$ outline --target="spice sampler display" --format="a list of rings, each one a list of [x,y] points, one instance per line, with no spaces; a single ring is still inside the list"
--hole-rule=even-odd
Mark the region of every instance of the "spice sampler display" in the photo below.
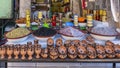
[[[24,60],[28,59],[26,60],[38,59],[42,59],[40,58],[47,59],[49,58],[53,60],[60,58],[58,59],[77,59],[75,58],[82,59],[96,59],[96,58],[100,59],[109,58],[109,59],[120,58],[120,52],[119,54],[120,49],[120,45],[119,44],[115,44],[110,41],[106,41],[104,45],[99,44],[95,43],[95,42],[91,36],[87,36],[85,40],[66,40],[65,42],[60,38],[55,41],[55,44],[54,41],[52,38],[48,38],[47,42],[47,46],[46,48],[42,48],[40,42],[39,44],[39,40],[34,40],[34,43],[30,42],[27,42],[27,44],[19,44],[13,45],[15,44],[6,45],[8,44],[0,46],[0,59],[6,59],[10,60],[13,59],[17,60],[18,59]],[[54,46],[55,45],[57,46]]]

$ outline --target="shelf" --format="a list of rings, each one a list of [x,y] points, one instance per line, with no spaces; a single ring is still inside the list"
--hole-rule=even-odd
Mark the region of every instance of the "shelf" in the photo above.
[[[47,6],[49,5],[44,3],[41,3],[37,4],[32,4],[35,6]]]
[[[0,59],[0,61],[7,62],[46,62],[44,63],[49,62],[47,63],[51,62],[62,63],[64,62],[67,63],[65,62],[70,63],[120,63],[120,59],[62,59],[64,60],[60,59],[53,60],[49,59],[38,59],[26,60],[28,59],[23,60],[19,59],[15,60],[15,59],[8,60],[4,59]]]

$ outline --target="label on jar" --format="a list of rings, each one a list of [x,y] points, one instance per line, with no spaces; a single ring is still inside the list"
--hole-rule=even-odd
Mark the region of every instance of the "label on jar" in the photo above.
[[[74,26],[78,26],[78,15],[74,15]]]

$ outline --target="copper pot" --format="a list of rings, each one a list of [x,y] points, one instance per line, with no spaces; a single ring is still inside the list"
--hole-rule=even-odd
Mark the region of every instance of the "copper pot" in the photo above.
[[[51,49],[54,45],[54,40],[52,38],[48,38],[47,43],[48,50],[49,49]]]
[[[41,49],[41,45],[39,45],[35,47],[35,52],[37,60],[39,57],[40,59]]]
[[[88,45],[87,48],[88,53],[88,57],[91,59],[95,59],[97,56],[96,51],[94,47],[90,45]]]
[[[58,47],[64,44],[63,43],[63,42],[61,38],[60,38],[56,40],[56,47]]]
[[[87,50],[85,46],[81,46],[81,45],[77,47],[77,51],[78,55],[79,58],[83,59],[87,57]]]
[[[73,40],[72,43],[73,44],[77,47],[79,46],[80,42],[80,40]]]
[[[4,59],[5,57],[6,50],[3,44],[0,48],[0,53],[1,59]]]
[[[106,54],[108,58],[114,58],[115,56],[115,52],[114,47],[110,45],[106,45],[105,48]]]
[[[58,58],[58,52],[57,48],[54,47],[50,49],[50,58],[54,60]]]
[[[70,45],[72,41],[70,40],[66,40],[64,43],[65,47],[67,47],[67,49]]]
[[[73,45],[72,45],[68,47],[68,54],[69,58],[74,59],[77,57],[77,50],[75,46]]]
[[[25,56],[27,53],[26,45],[22,45],[20,51],[20,53],[22,57],[21,58],[22,60],[26,59],[26,56]]]
[[[48,56],[48,48],[43,48],[41,52],[41,54],[42,58],[47,58]]]
[[[67,57],[67,48],[63,45],[59,47],[58,50],[59,54],[59,58],[64,59]]]
[[[13,52],[16,60],[17,59],[19,58],[20,50],[19,48],[21,47],[19,45],[15,45],[17,46],[14,46],[14,52]]]
[[[98,58],[102,59],[106,57],[106,55],[105,51],[104,46],[100,45],[97,45],[96,48],[96,50]]]
[[[7,51],[8,59],[12,59],[13,49],[13,45],[9,45],[11,46],[7,46]]]
[[[114,45],[115,53],[116,57],[119,58],[120,58],[120,45],[116,44],[118,45]]]
[[[32,46],[28,47],[27,51],[28,59],[29,60],[31,60],[33,57],[34,52],[34,48],[35,47]]]

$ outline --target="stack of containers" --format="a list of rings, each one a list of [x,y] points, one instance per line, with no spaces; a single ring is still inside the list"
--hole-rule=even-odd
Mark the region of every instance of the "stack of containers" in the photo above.
[[[78,27],[76,26],[78,26],[78,15],[76,13],[74,16],[74,26]]]
[[[94,15],[91,14],[87,15],[87,27],[91,27],[89,28],[93,27],[93,16]]]

